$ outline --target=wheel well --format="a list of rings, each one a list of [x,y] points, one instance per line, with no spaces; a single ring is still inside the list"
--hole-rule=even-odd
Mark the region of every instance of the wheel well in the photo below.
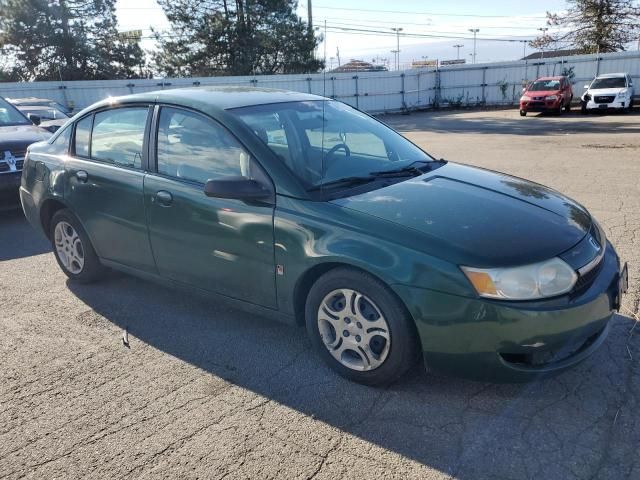
[[[296,324],[300,325],[304,325],[305,321],[305,306],[307,297],[310,290],[314,283],[323,275],[331,270],[342,267],[360,271],[375,278],[384,285],[387,283],[377,276],[363,269],[347,263],[333,262],[328,262],[314,266],[305,272],[298,281],[294,289],[294,312]],[[409,310],[402,299],[391,289],[389,289],[406,311],[410,318],[413,318]]]
[[[57,200],[50,199],[45,201],[40,210],[40,219],[42,227],[46,236],[49,238],[50,230],[50,223],[53,216],[56,212],[62,209],[67,208],[63,203]]]
[[[306,271],[298,281],[294,289],[294,312],[296,324],[300,325],[304,325],[305,321],[305,307],[306,299],[311,288],[318,278],[327,272],[335,268],[342,267],[350,267],[350,265],[336,262],[327,262],[315,266]]]

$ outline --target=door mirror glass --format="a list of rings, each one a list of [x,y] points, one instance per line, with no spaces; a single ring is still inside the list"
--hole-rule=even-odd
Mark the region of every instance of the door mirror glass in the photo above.
[[[583,85],[585,86],[582,88],[587,89],[589,88],[589,85]]]
[[[210,180],[205,183],[204,190],[205,195],[209,197],[220,198],[244,200],[250,201],[253,200],[268,200],[272,195],[271,191],[261,183],[255,180],[240,176],[233,176]]]

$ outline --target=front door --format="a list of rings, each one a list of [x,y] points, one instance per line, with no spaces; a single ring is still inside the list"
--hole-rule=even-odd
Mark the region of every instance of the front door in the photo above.
[[[226,176],[251,176],[251,170],[257,168],[246,151],[226,129],[209,117],[187,110],[171,107],[160,107],[156,129],[156,172],[145,177],[144,190],[151,244],[157,267],[162,276],[191,286],[271,308],[276,308],[273,227],[274,206],[270,205],[206,197],[203,191],[205,181]]]
[[[155,272],[155,266],[148,238],[143,193],[145,135],[149,106],[143,105],[107,109],[88,116],[76,122],[70,157],[65,161],[65,200],[84,227],[99,257],[144,271]]]

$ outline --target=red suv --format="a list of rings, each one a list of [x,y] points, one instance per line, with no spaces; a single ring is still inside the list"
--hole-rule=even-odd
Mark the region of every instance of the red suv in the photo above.
[[[556,76],[554,77],[542,77],[529,84],[523,92],[520,102],[520,116],[526,116],[527,112],[551,112],[560,114],[563,108],[569,112],[573,95],[572,84],[566,76]]]

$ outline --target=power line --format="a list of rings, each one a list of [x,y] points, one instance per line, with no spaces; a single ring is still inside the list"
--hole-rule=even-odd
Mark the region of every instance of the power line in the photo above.
[[[429,12],[386,10],[354,8],[340,7],[333,7],[320,5],[316,5],[313,9],[321,9],[336,10],[351,11],[364,12],[385,13],[404,14],[415,15],[425,15],[438,16],[457,17],[486,18],[508,18],[513,19],[514,15],[494,15],[472,14],[453,14]],[[538,19],[546,19],[546,16],[516,16],[517,18]]]

